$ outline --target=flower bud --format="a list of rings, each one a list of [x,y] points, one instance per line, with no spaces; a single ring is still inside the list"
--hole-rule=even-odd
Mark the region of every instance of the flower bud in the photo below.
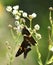
[[[51,47],[50,50],[51,51],[53,52],[53,47]]]
[[[41,39],[41,34],[36,33],[36,37],[38,40]]]
[[[49,10],[53,10],[53,7],[49,7]]]
[[[23,17],[27,17],[27,13],[25,12],[23,12]]]
[[[11,6],[7,6],[6,9],[6,11],[11,12],[12,11],[12,7]]]
[[[9,42],[7,40],[6,43],[7,47],[9,44]]]
[[[29,15],[29,18],[32,19],[36,17],[37,16],[34,12],[32,15]]]
[[[7,26],[10,28],[12,28],[12,25],[10,24]]]
[[[12,14],[15,15],[19,12],[17,10],[13,10]]]
[[[34,27],[35,30],[39,30],[40,28],[40,27],[37,23]]]
[[[32,16],[34,18],[37,16],[36,13],[33,13]]]
[[[19,21],[15,21],[15,25],[17,26],[21,25],[19,23]]]
[[[19,5],[15,5],[17,6],[13,6],[13,9],[18,10],[19,9]]]
[[[21,19],[20,18],[20,16],[16,15],[15,18],[17,20]]]

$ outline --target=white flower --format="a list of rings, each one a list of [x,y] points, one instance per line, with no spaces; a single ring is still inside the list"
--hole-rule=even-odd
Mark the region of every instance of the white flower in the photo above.
[[[52,48],[51,46],[50,51],[53,51],[53,47]]]
[[[28,18],[32,19],[36,17],[37,15],[34,13],[28,16],[30,17]]]
[[[19,12],[17,10],[13,10],[12,14],[15,15]]]
[[[19,10],[20,13],[23,13],[23,10]]]
[[[15,24],[16,26],[20,25],[19,22],[20,21],[15,21]]]
[[[21,14],[22,13],[18,12],[18,10],[13,10],[12,14],[14,15],[18,15],[21,16]]]
[[[19,20],[20,18],[21,17],[17,15],[16,14],[15,19]]]
[[[41,34],[36,33],[36,37],[38,40],[41,39]]]
[[[10,44],[8,47],[9,51],[11,48]]]
[[[17,27],[17,32],[21,32],[21,30],[22,30],[20,25],[18,26]]]
[[[23,17],[27,17],[27,13],[25,12],[23,12]]]
[[[17,26],[21,25],[19,23],[19,21],[15,21],[15,25]]]
[[[51,28],[49,25],[48,27],[49,31]]]
[[[40,28],[41,27],[37,24],[34,26],[35,30],[39,30]]]
[[[17,15],[21,16],[21,13],[19,12],[17,12]]]
[[[22,23],[21,25],[17,26],[17,32],[21,32],[24,26]]]
[[[15,5],[17,6],[13,6],[13,9],[18,10],[19,9],[19,5]]]
[[[17,30],[17,27],[13,27],[14,30]]]
[[[6,11],[11,12],[12,11],[12,7],[11,6],[7,6]]]
[[[12,25],[10,24],[7,26],[10,28],[12,28]]]
[[[49,7],[49,10],[53,10],[53,7]]]
[[[6,45],[9,46],[9,42],[7,41],[6,40]]]
[[[36,13],[33,13],[32,16],[34,18],[37,16]]]
[[[20,21],[22,21],[24,24],[26,22],[24,18],[21,18]]]

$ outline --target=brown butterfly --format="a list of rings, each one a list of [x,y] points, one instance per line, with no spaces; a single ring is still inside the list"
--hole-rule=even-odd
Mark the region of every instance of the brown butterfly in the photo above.
[[[36,41],[34,39],[30,34],[30,33],[26,27],[25,26],[22,30],[22,34],[24,38],[24,40],[23,41],[16,54],[16,57],[22,54],[23,52],[24,54],[24,58],[26,58],[28,52],[31,51],[31,45],[35,46]]]

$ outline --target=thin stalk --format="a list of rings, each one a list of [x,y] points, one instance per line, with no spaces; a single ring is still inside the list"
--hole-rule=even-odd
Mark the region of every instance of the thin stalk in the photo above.
[[[16,38],[14,34],[12,29],[11,28],[11,33],[14,40],[16,39]]]
[[[51,36],[53,36],[53,23],[52,26]]]
[[[49,50],[48,55],[46,61],[44,65],[47,65],[47,61],[48,61],[50,55],[50,51]]]
[[[50,9],[49,18],[51,25],[51,38],[53,35],[53,25],[52,14],[51,10]]]
[[[49,19],[52,26],[52,19],[51,10],[49,14]]]
[[[38,61],[39,65],[43,65],[41,58],[41,55],[39,51],[38,44],[36,46],[38,57]]]
[[[11,61],[10,60],[10,65],[11,65]]]
[[[48,61],[50,55],[50,51],[49,50],[48,55],[46,59],[45,65],[47,65],[47,61]],[[50,43],[51,40],[50,35],[50,30],[48,30],[49,40],[48,44],[49,43]]]
[[[52,14],[51,10],[49,14],[49,18],[51,25],[51,36],[53,36],[53,22],[51,12]]]
[[[30,27],[32,31],[32,19],[30,19]]]

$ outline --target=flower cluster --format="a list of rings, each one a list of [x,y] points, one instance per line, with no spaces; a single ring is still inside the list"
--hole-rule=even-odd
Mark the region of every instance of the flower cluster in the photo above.
[[[33,14],[29,15],[25,12],[23,10],[19,10],[19,5],[14,6],[13,7],[11,6],[7,6],[6,11],[10,12],[11,13],[15,16],[15,24],[17,27],[17,31],[20,31],[22,29],[23,23],[24,25],[26,21],[25,18],[26,18],[30,20],[33,20],[31,19],[36,18],[37,14],[36,16],[36,13],[31,13]],[[30,23],[30,25],[31,25],[31,24]]]
[[[32,18],[36,18],[37,14],[36,16],[36,13],[31,13],[33,14],[29,15],[25,12],[23,10],[19,10],[19,5],[14,6],[13,7],[11,6],[7,6],[6,11],[11,12],[14,16],[15,14],[15,19],[18,19],[22,16],[27,18],[28,17],[34,19]]]
[[[53,7],[51,7],[49,8],[50,12],[49,14],[49,18],[51,25],[52,26],[48,26],[48,30],[49,36],[49,44],[50,42],[49,46],[49,50],[53,52],[53,22],[52,15]],[[51,32],[50,33],[50,31],[51,31]]]
[[[40,28],[40,27],[37,23],[34,27],[33,31],[34,31],[36,39],[38,40],[42,38],[40,33],[37,33],[37,32]]]

